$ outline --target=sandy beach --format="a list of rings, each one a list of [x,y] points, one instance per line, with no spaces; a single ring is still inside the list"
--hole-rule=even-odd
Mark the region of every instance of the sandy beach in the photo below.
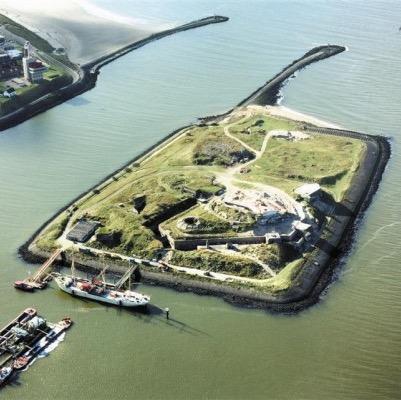
[[[323,120],[322,120],[310,115],[302,113],[287,107],[279,105],[271,106],[251,105],[247,105],[242,107],[236,108],[222,121],[226,121],[232,118],[240,117],[240,118],[251,114],[255,115],[263,113],[267,113],[271,115],[291,119],[297,121],[305,122],[313,124],[321,127],[337,129],[342,129],[342,127],[336,124]]]
[[[312,116],[305,114],[284,106],[279,105],[277,106],[266,106],[264,107],[270,114],[296,120],[299,121],[308,122],[316,125],[322,127],[332,128],[337,129],[341,129],[341,126],[335,124],[327,121],[322,120]]]
[[[25,26],[45,39],[54,47],[61,47],[65,48],[71,60],[80,64],[84,64],[124,46],[144,38],[155,32],[166,29],[166,26],[155,26],[143,20],[122,16],[101,8],[86,0],[43,0],[36,2],[29,0],[2,0],[0,4],[0,12]]]

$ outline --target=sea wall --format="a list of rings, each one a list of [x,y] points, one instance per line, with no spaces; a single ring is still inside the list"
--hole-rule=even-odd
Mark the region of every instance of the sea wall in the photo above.
[[[296,72],[315,62],[334,56],[346,50],[346,47],[335,45],[324,45],[313,48],[298,59],[295,60],[262,86],[257,89],[246,98],[237,105],[239,106],[245,106],[250,104],[265,105],[275,105],[279,98],[281,89],[285,82]]]
[[[101,57],[92,62],[80,67],[76,66],[75,67],[62,65],[73,77],[73,83],[64,87],[52,91],[43,96],[4,116],[0,117],[0,131],[3,131],[19,124],[31,118],[36,115],[64,102],[95,87],[100,69],[105,65],[130,52],[156,40],[172,35],[176,33],[204,26],[228,21],[229,17],[219,16],[212,16],[196,20],[191,22],[174,28],[150,35],[149,37],[131,44]],[[52,62],[57,62],[51,56],[47,55]]]

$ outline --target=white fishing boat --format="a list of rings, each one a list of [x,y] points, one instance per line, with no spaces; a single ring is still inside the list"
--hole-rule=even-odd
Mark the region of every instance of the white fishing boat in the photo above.
[[[150,300],[149,296],[129,290],[125,290],[121,289],[124,283],[129,280],[132,273],[135,269],[135,267],[130,267],[121,279],[114,285],[106,284],[105,279],[99,281],[99,276],[104,276],[104,273],[107,267],[105,267],[98,277],[91,280],[73,276],[59,275],[54,278],[59,288],[65,292],[75,296],[89,299],[105,303],[123,307],[142,307],[147,305]],[[74,261],[72,264],[72,271],[74,271]]]

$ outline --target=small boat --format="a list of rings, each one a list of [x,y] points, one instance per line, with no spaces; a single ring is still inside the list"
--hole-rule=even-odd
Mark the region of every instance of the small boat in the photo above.
[[[20,290],[29,292],[33,292],[35,288],[34,287],[34,286],[25,281],[18,280],[14,282],[14,286],[15,288]]]
[[[72,319],[69,317],[64,317],[57,325],[64,329],[65,330],[69,329],[73,323]]]
[[[23,369],[29,364],[30,360],[30,358],[26,356],[21,356],[17,358],[16,358],[13,363],[13,368],[18,371],[22,370]]]
[[[11,376],[13,372],[13,368],[9,367],[4,367],[0,369],[0,386],[6,383],[7,381]]]
[[[48,281],[44,280],[46,281],[43,281],[39,283],[35,283],[35,288],[40,289],[38,290],[42,290],[46,288],[47,288],[48,284]]]

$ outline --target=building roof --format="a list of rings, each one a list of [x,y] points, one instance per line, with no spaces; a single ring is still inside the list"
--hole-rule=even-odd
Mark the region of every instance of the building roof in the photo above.
[[[295,193],[301,196],[310,196],[319,192],[321,189],[320,185],[316,183],[313,183],[309,184],[305,184],[295,189]]]
[[[83,219],[79,221],[67,235],[66,238],[69,240],[76,242],[86,242],[94,233],[99,225],[99,222],[95,221],[87,220]]]
[[[39,61],[29,62],[29,67],[30,69],[34,69],[38,70],[39,69],[46,68],[43,64],[43,63]]]
[[[9,49],[11,50],[6,50],[6,51],[10,58],[15,59],[17,58],[21,58],[22,56],[22,52],[20,50],[14,49]]]

